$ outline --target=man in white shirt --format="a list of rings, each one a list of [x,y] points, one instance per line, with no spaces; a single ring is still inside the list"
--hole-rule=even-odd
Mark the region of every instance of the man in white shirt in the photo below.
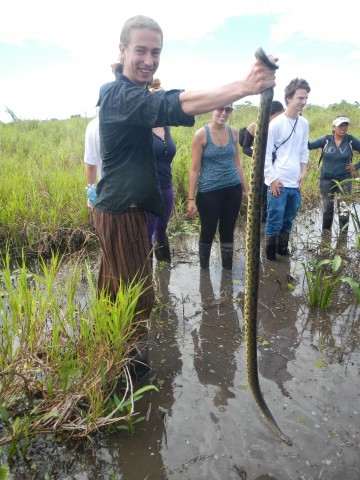
[[[309,129],[308,121],[300,115],[306,105],[310,88],[307,80],[294,78],[285,89],[285,99],[286,107],[285,112],[276,117],[269,125],[269,129],[264,172],[266,185],[268,185],[268,211],[265,229],[266,237],[266,259],[276,261],[276,254],[283,255],[289,255],[288,246],[289,236],[294,221],[301,204],[301,190],[306,174],[309,155],[308,145]]]
[[[86,165],[86,178],[88,186],[96,185],[95,184],[102,179],[102,162],[100,154],[99,118],[98,115],[92,120],[91,120],[87,126],[85,134],[85,142],[84,161]],[[101,86],[99,93],[99,99],[96,106],[98,111],[100,106],[102,98],[112,85],[112,81]],[[115,63],[111,65],[112,72],[117,79],[118,74],[122,72],[122,65],[119,63]],[[89,198],[87,203],[90,208],[92,208]]]
[[[100,154],[99,127],[99,120],[98,116],[91,120],[87,126],[85,136],[85,144],[84,161],[86,164],[86,175],[87,183],[91,185],[94,184],[101,179],[102,175],[101,169],[102,165]]]

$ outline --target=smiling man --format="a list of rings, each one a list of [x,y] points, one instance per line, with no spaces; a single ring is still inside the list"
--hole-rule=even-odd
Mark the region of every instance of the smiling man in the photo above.
[[[309,152],[307,147],[309,134],[309,125],[307,120],[300,115],[306,105],[310,88],[307,80],[295,78],[285,87],[285,99],[286,107],[285,111],[270,122],[269,128],[264,171],[265,177],[265,182],[268,187],[268,211],[265,229],[266,237],[266,258],[272,261],[276,260],[276,254],[285,256],[289,254],[288,245],[291,229],[301,204],[301,190],[306,175]]]
[[[194,126],[194,115],[209,112],[222,105],[227,105],[248,95],[253,95],[275,85],[275,71],[257,59],[246,77],[215,89],[190,92],[179,90],[160,90],[154,95],[146,87],[151,81],[159,65],[163,41],[162,31],[157,22],[148,17],[140,15],[128,19],[123,26],[120,38],[120,60],[123,65],[123,72],[113,83],[100,100],[99,122],[101,155],[103,164],[103,176],[97,187],[97,198],[94,205],[94,221],[103,252],[101,261],[98,288],[109,292],[115,299],[121,281],[126,284],[134,280],[144,280],[144,289],[137,305],[140,319],[149,319],[154,297],[151,278],[151,266],[146,227],[147,211],[159,216],[166,215],[161,195],[153,150],[152,126]]]

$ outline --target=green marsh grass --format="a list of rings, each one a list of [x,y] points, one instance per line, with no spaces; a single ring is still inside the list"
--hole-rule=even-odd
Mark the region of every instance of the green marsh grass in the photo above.
[[[86,204],[85,186],[86,182],[83,158],[85,129],[90,119],[76,117],[66,120],[41,121],[33,120],[19,120],[9,124],[0,123],[0,167],[4,181],[0,182],[0,245],[4,246],[7,242],[13,254],[20,256],[23,248],[27,255],[51,255],[52,250],[61,252],[79,250],[88,244],[97,245],[90,214]],[[177,146],[177,154],[173,162],[173,180],[176,202],[175,214],[173,220],[175,230],[177,225],[182,225],[179,216],[186,222],[186,202],[188,194],[188,175],[191,159],[191,144],[194,132],[211,120],[211,113],[197,116],[194,127],[173,127],[171,131]],[[309,104],[302,115],[309,120],[311,140],[331,132],[332,121],[338,114],[346,114],[351,118],[350,134],[360,137],[360,111],[358,103],[352,104],[343,101],[325,108]],[[303,188],[303,208],[318,205],[320,197],[319,192],[319,170],[318,161],[321,150],[311,151],[308,173]],[[245,101],[242,105],[237,105],[229,120],[229,124],[239,128],[256,121],[258,108],[249,101]],[[241,161],[247,178],[249,178],[252,160],[241,153]],[[275,91],[275,98],[282,98],[282,92]],[[358,162],[359,156],[355,151],[353,160]]]
[[[318,308],[322,310],[326,309],[330,304],[333,295],[340,283],[345,283],[351,287],[354,293],[357,303],[360,303],[360,285],[351,277],[339,274],[339,270],[342,262],[340,255],[335,255],[333,259],[323,259],[316,262],[314,258],[310,259],[309,266],[302,262],[308,289],[308,296],[310,305]]]
[[[30,272],[23,263],[15,272],[10,269],[10,258],[7,254],[0,278],[0,328],[1,332],[0,383],[0,444],[9,443],[14,453],[20,440],[23,448],[36,433],[58,433],[76,436],[88,436],[93,432],[112,425],[133,431],[133,423],[140,420],[135,418],[134,404],[151,386],[134,391],[129,371],[130,352],[139,344],[139,338],[144,325],[136,320],[138,312],[136,305],[143,287],[141,282],[120,287],[116,301],[112,302],[104,293],[98,294],[89,265],[82,269],[75,265],[70,269],[64,285],[56,280],[61,263],[55,255],[49,265],[43,262],[41,274]],[[88,288],[85,308],[77,294],[80,283],[85,281]]]

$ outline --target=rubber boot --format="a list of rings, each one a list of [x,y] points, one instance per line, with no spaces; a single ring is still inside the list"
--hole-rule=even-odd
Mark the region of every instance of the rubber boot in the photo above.
[[[345,235],[348,231],[349,221],[349,217],[347,216],[339,216],[339,225],[340,233],[345,233]]]
[[[274,261],[276,261],[276,236],[268,236],[267,234],[266,239],[266,256],[267,260]]]
[[[199,243],[199,249],[200,267],[203,269],[209,268],[209,264],[211,249],[211,244],[207,244]]]
[[[277,253],[282,256],[289,256],[290,252],[288,248],[289,236],[289,234],[285,232],[281,232],[277,237]]]
[[[223,269],[230,270],[232,270],[233,256],[233,243],[221,243],[221,255],[222,265]]]
[[[155,255],[155,256],[158,261],[171,262],[171,258],[169,244],[167,240],[166,243],[161,244],[159,243],[156,244],[154,249]]]
[[[327,230],[331,231],[333,221],[333,217],[331,216],[323,215],[322,231],[323,230]]]

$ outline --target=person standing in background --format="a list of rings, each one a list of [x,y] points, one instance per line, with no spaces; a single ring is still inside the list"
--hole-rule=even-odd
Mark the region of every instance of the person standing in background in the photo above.
[[[102,179],[102,163],[100,153],[99,121],[98,112],[103,96],[110,87],[112,83],[110,82],[101,86],[99,93],[99,99],[96,105],[97,111],[96,117],[89,122],[86,128],[85,137],[84,159],[87,184],[87,188],[86,189],[88,194],[87,205],[89,208],[93,208],[93,203],[96,196],[96,183]],[[116,78],[122,71],[122,65],[119,63],[115,63],[111,65],[111,69]]]
[[[95,188],[97,181],[101,180],[102,173],[101,172],[100,141],[99,136],[99,120],[97,116],[89,122],[86,128],[85,137],[85,144],[84,157],[87,186],[87,189]],[[92,208],[93,206],[88,196],[87,202],[87,206]]]
[[[300,115],[307,103],[310,87],[308,82],[303,79],[295,78],[285,87],[285,101],[286,107],[285,112],[279,115],[270,122],[269,128],[264,170],[265,182],[268,187],[268,211],[265,229],[266,239],[266,259],[276,261],[276,254],[283,255],[289,255],[288,245],[291,229],[301,204],[301,190],[306,175],[309,156],[308,144],[309,130],[308,121]]]
[[[354,172],[360,168],[360,161],[356,164],[352,164],[353,150],[360,151],[360,140],[348,134],[348,130],[350,123],[349,119],[346,115],[336,116],[333,122],[333,131],[331,135],[326,135],[308,143],[309,150],[322,148],[322,154],[320,158],[322,162],[320,176],[320,189],[323,206],[323,214],[322,229],[331,231],[334,215],[334,200],[335,194],[340,195],[343,193],[350,194],[352,190],[352,184],[351,179]],[[349,221],[349,212],[347,208],[344,209],[340,208],[340,202],[338,198],[339,223],[340,231],[347,232]],[[342,182],[340,186],[338,182]]]
[[[240,163],[239,152],[239,131],[234,127],[227,126],[227,122],[233,110],[232,104],[228,104],[223,107],[217,107],[212,114],[212,121],[195,133],[192,144],[192,155],[189,179],[188,213],[191,218],[195,216],[195,195],[197,186],[196,205],[199,213],[201,226],[199,245],[200,268],[204,269],[208,268],[212,244],[218,227],[221,249],[222,268],[232,270],[233,256],[233,241],[235,225],[240,210],[242,195],[246,201],[248,194],[248,186]]]
[[[167,234],[167,228],[174,204],[174,191],[172,181],[172,174],[171,165],[176,152],[176,146],[172,138],[169,126],[155,127],[152,129],[153,135],[153,148],[156,161],[157,172],[160,185],[162,198],[166,212],[165,216],[158,216],[150,212],[147,213],[148,217],[147,229],[150,252],[153,247],[153,236],[155,240],[154,252],[156,259],[159,261],[171,262],[171,257],[168,237]],[[158,90],[154,90],[156,93]]]
[[[253,145],[256,132],[256,122],[253,122],[247,127],[242,148],[243,153],[252,158],[253,152]],[[267,186],[264,180],[263,184],[262,201],[261,218],[261,222],[264,223],[266,222],[267,212]],[[282,103],[278,101],[272,101],[269,122],[270,122],[277,116],[284,112],[284,108]]]

